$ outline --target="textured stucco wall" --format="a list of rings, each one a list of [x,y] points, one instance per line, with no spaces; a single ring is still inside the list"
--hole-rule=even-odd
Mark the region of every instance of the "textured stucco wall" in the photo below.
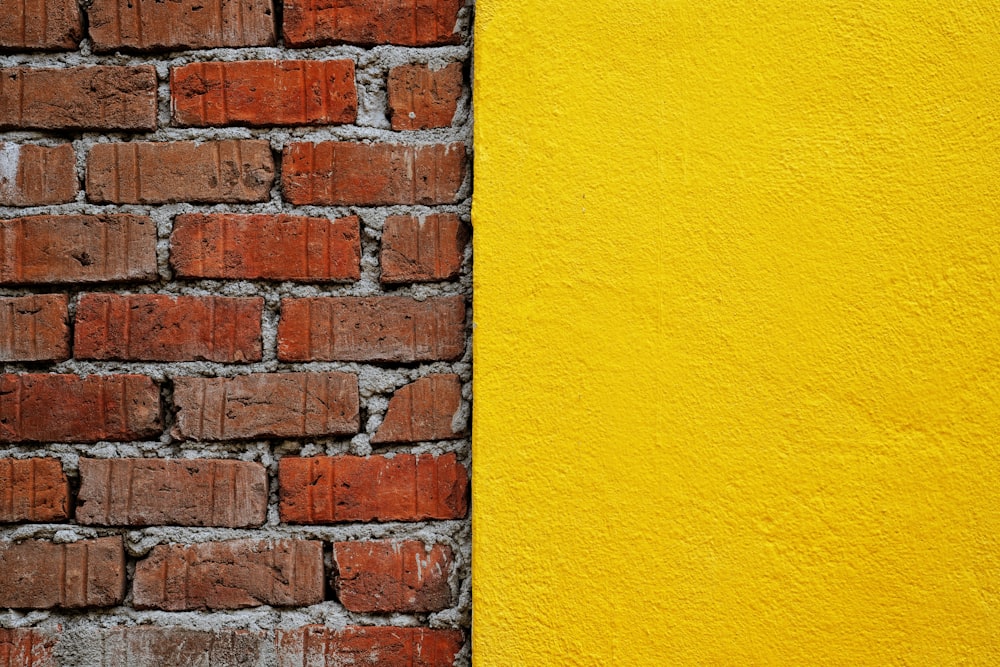
[[[931,665],[1000,663],[1000,288],[1000,120],[1000,16],[990,3],[739,2],[726,0],[554,3],[541,0],[478,0],[476,30],[475,318],[474,653],[476,665]]]

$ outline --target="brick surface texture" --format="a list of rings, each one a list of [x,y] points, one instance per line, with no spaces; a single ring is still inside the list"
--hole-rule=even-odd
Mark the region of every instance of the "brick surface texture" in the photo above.
[[[453,453],[441,456],[398,454],[391,458],[346,456],[330,457],[285,457],[279,463],[279,487],[281,519],[290,523],[312,524],[357,521],[419,521],[429,519],[460,519],[466,514],[468,478],[466,469],[458,463]]]
[[[415,541],[396,542],[388,541],[343,542],[334,544],[334,559],[338,574],[336,586],[339,599],[346,608],[358,612],[389,612],[393,611],[430,612],[447,608],[451,603],[451,592],[448,582],[452,558],[451,549],[442,545],[432,545],[429,550],[423,542]]]
[[[187,610],[200,609],[236,609],[264,605],[283,606],[315,604],[322,601],[324,593],[322,543],[314,540],[279,540],[273,541],[236,540],[190,545],[167,545],[155,547],[150,555],[137,564],[133,589],[135,607],[141,609]]]
[[[156,72],[152,66],[126,67],[95,66],[58,69],[18,67],[0,69],[0,129],[35,129],[150,130],[156,128]]]
[[[77,308],[74,345],[75,356],[82,359],[113,359],[169,361],[206,360],[224,362],[258,361],[261,357],[261,317],[263,302],[261,298],[204,297],[161,295],[143,295],[83,294]]]
[[[20,297],[0,297],[0,361],[41,361],[66,359],[69,355],[68,300],[67,295],[55,294],[45,294]]]
[[[69,488],[67,479],[59,460],[48,458],[33,458],[29,459],[0,459],[0,522],[7,523],[26,521],[45,523],[66,520],[69,515]]]
[[[0,9],[0,503],[0,667],[182,664],[227,667],[371,664],[413,667],[471,665],[470,399],[471,395],[471,0],[4,0]]]
[[[4,141],[0,145],[0,206],[38,206],[71,202],[76,198],[79,186],[76,171],[76,162],[73,148],[69,143],[51,147],[29,144],[23,145]]]

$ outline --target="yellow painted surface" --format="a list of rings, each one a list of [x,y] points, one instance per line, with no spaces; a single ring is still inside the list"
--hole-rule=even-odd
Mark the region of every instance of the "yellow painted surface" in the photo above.
[[[477,667],[561,665],[1000,665],[1000,7],[987,2],[637,0],[627,1],[478,0],[476,34],[474,569],[474,654]]]

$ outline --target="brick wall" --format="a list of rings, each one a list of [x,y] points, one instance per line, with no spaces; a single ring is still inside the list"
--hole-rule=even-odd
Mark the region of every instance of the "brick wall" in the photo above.
[[[468,665],[470,527],[468,521],[470,361],[470,7],[465,0],[345,0],[335,3],[270,0],[11,0],[0,13],[0,477],[0,667],[114,665]]]

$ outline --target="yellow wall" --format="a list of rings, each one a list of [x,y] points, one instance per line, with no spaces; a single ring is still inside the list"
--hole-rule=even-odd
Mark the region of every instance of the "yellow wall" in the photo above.
[[[477,667],[561,665],[1000,665],[1000,119],[1000,10],[994,2],[938,2],[651,0],[614,1],[478,0],[476,51],[474,562],[474,654]]]

